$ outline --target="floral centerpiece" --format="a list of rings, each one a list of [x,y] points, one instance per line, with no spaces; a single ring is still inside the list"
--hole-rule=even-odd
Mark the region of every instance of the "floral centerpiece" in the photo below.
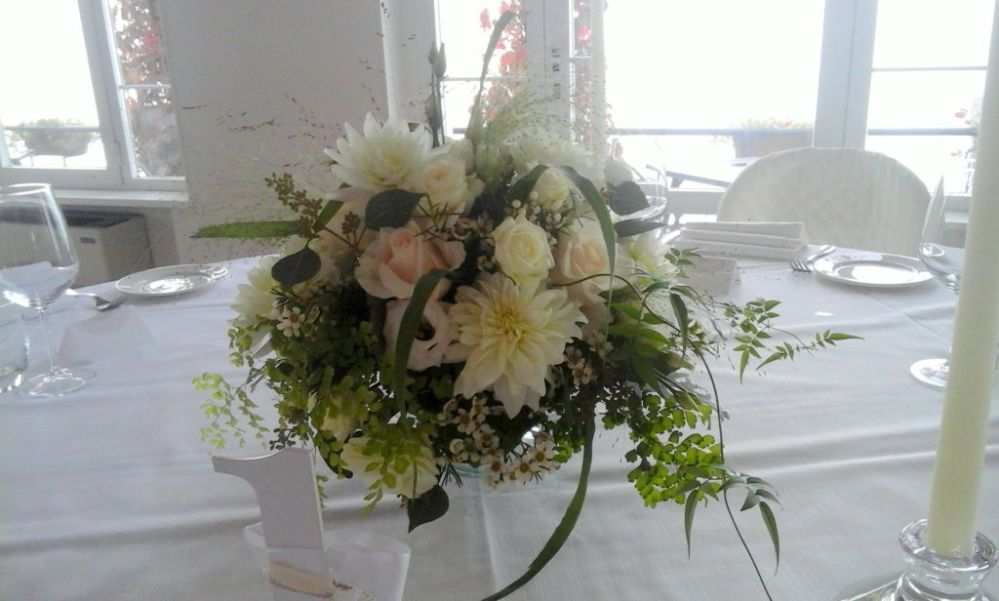
[[[491,598],[503,597],[535,575],[566,540],[583,505],[596,427],[625,428],[632,443],[623,456],[632,466],[628,478],[649,507],[664,502],[684,503],[688,535],[696,504],[738,485],[748,489],[747,507],[758,508],[776,542],[772,489],[761,480],[734,473],[723,465],[723,447],[711,428],[715,402],[684,382],[690,371],[723,344],[717,326],[736,327],[741,370],[753,359],[766,363],[844,338],[833,332],[767,349],[775,301],[756,301],[742,307],[712,303],[683,282],[690,254],[668,248],[659,234],[664,224],[634,216],[650,207],[627,167],[617,161],[601,162],[554,130],[524,117],[514,104],[485,124],[475,107],[465,140],[444,139],[438,102],[431,102],[426,125],[367,117],[360,132],[347,125],[346,136],[328,151],[332,171],[344,184],[328,198],[297,187],[289,174],[266,179],[281,203],[296,214],[294,221],[214,226],[201,235],[296,234],[279,257],[264,258],[240,288],[230,335],[233,361],[249,368],[245,384],[235,387],[208,373],[197,382],[215,393],[207,408],[215,423],[204,433],[220,443],[220,430],[236,426],[240,412],[263,433],[248,390],[261,382],[276,394],[279,421],[271,436],[271,446],[310,445],[336,475],[363,479],[371,506],[387,496],[399,498],[409,514],[411,528],[444,515],[449,505],[444,486],[461,481],[460,464],[477,468],[490,486],[537,481],[581,452],[582,466],[577,492],[554,534],[525,575]],[[436,100],[445,59],[441,50],[431,52]]]

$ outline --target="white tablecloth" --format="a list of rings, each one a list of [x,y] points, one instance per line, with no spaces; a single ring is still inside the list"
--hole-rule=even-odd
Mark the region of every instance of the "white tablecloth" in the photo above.
[[[212,289],[169,299],[131,302],[111,313],[98,314],[81,304],[52,315],[57,330],[74,322],[76,360],[82,345],[100,378],[87,389],[55,401],[24,401],[8,395],[0,397],[0,598],[7,600],[203,599],[251,601],[271,598],[263,576],[254,569],[240,530],[259,516],[254,494],[242,480],[212,472],[208,448],[198,440],[203,394],[192,389],[191,378],[205,371],[219,371],[238,382],[240,372],[226,363],[228,306],[248,264],[235,262],[229,279]],[[778,513],[783,553],[777,575],[767,536],[755,512],[740,519],[776,599],[828,600],[857,579],[899,573],[903,564],[895,538],[905,523],[926,515],[942,392],[919,385],[907,372],[912,361],[947,353],[954,297],[934,282],[912,289],[880,291],[846,287],[789,271],[784,263],[756,263],[743,268],[736,298],[781,297],[782,324],[798,335],[829,328],[865,336],[865,340],[769,369],[766,376],[749,375],[741,387],[728,363],[717,367],[725,409],[732,415],[726,426],[728,463],[777,485],[785,508]],[[587,500],[575,532],[555,560],[513,599],[735,600],[763,598],[750,565],[717,503],[697,511],[691,559],[687,558],[679,505],[647,510],[625,478],[624,445],[616,432],[601,432]],[[325,515],[328,524],[355,524],[401,538],[414,548],[406,596],[410,601],[475,600],[519,576],[557,522],[574,489],[579,467],[578,458],[542,483],[490,492],[473,480],[462,489],[450,488],[451,510],[444,518],[406,535],[406,518],[391,500],[363,518],[360,483],[345,481],[331,485]],[[999,411],[993,410],[978,529],[999,540]],[[985,588],[997,595],[999,576]],[[117,340],[98,333],[118,331]]]

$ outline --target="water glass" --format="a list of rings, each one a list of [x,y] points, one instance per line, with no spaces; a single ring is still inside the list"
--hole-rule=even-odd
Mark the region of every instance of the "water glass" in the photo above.
[[[23,380],[27,368],[28,354],[28,339],[23,325],[20,307],[0,298],[0,394],[13,390],[19,386]]]

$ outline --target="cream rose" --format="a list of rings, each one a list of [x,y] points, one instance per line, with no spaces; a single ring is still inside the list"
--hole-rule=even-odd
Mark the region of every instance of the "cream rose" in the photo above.
[[[483,184],[473,176],[466,176],[464,161],[447,156],[429,163],[424,170],[421,182],[421,188],[430,201],[421,201],[421,206],[428,212],[437,212],[442,210],[449,213],[462,213],[466,208],[482,190]]]
[[[407,365],[408,369],[422,371],[446,362],[455,362],[454,354],[448,352],[451,346],[457,340],[457,325],[453,324],[448,314],[452,304],[429,300],[424,309],[422,322],[433,333],[427,338],[414,339]],[[409,304],[409,300],[395,300],[388,303],[384,332],[387,349],[394,350],[404,313]]]
[[[452,270],[461,265],[465,258],[465,249],[460,241],[447,242],[420,234],[418,227],[412,223],[405,227],[381,229],[376,240],[362,254],[355,272],[356,279],[365,291],[375,297],[407,299],[412,296],[415,285],[422,276],[434,269]],[[443,281],[437,290],[436,298],[446,290],[447,283]]]
[[[543,208],[550,211],[556,211],[565,206],[570,197],[571,183],[563,173],[557,169],[549,168],[542,173],[538,178],[531,193],[531,199]]]
[[[446,147],[448,156],[462,161],[465,166],[465,171],[466,175],[471,175],[475,170],[475,161],[474,148],[471,141],[467,137],[459,140],[449,141]]]
[[[528,221],[522,213],[516,218],[508,217],[492,232],[495,245],[495,258],[502,272],[520,284],[539,279],[556,265],[548,241],[548,234],[544,229]]]
[[[555,254],[556,264],[551,276],[555,283],[568,284],[587,278],[591,278],[568,286],[570,298],[582,304],[585,308],[589,305],[602,305],[606,303],[599,293],[615,288],[619,288],[625,284],[616,278],[612,281],[609,276],[599,274],[610,274],[610,268],[606,244],[599,224],[596,220],[583,219],[581,225],[574,226],[560,238]],[[633,262],[619,244],[615,250],[616,259],[614,273],[626,277],[632,275],[634,268]]]

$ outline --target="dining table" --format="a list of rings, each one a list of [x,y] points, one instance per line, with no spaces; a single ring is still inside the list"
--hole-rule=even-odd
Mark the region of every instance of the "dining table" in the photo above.
[[[85,388],[56,399],[31,399],[14,392],[0,395],[0,600],[15,601],[205,600],[260,601],[272,598],[267,579],[254,563],[242,530],[261,518],[256,496],[245,480],[212,471],[212,453],[252,455],[268,452],[267,442],[250,437],[245,448],[215,449],[198,436],[209,420],[202,409],[208,395],[191,384],[200,373],[219,373],[235,385],[246,373],[230,363],[227,333],[236,291],[257,258],[223,262],[230,272],[214,286],[174,297],[130,297],[117,309],[99,312],[85,296],[66,301],[49,316],[61,363],[91,368],[98,378]],[[909,522],[926,517],[944,392],[918,383],[908,372],[913,361],[948,353],[956,296],[934,280],[893,289],[852,285],[789,269],[784,261],[746,259],[738,261],[738,278],[720,298],[742,303],[759,297],[780,300],[777,340],[832,330],[862,337],[748,372],[740,381],[737,358],[727,352],[709,361],[723,410],[726,465],[772,482],[778,493],[779,560],[756,510],[741,512],[742,497],[732,492],[733,514],[774,600],[833,601],[852,584],[895,578],[905,567],[897,536]],[[559,601],[599,600],[740,601],[767,597],[722,503],[712,501],[696,510],[689,549],[684,536],[684,507],[667,501],[649,509],[627,478],[629,441],[624,430],[598,430],[587,496],[574,532],[547,567],[509,599]],[[445,516],[408,532],[406,512],[391,497],[365,512],[363,482],[333,478],[324,485],[323,518],[327,528],[351,526],[398,538],[413,549],[404,596],[408,601],[479,600],[517,578],[529,565],[559,521],[576,488],[582,464],[579,455],[541,481],[492,489],[473,475],[448,488],[450,507]],[[999,541],[999,413],[993,401],[977,523],[978,531]],[[254,396],[266,418],[274,418],[273,400],[262,386]],[[33,344],[30,369],[43,369],[40,344]],[[38,319],[25,321],[33,343],[42,335]],[[999,599],[999,576],[992,575],[984,590]],[[113,297],[114,282],[83,290]]]

